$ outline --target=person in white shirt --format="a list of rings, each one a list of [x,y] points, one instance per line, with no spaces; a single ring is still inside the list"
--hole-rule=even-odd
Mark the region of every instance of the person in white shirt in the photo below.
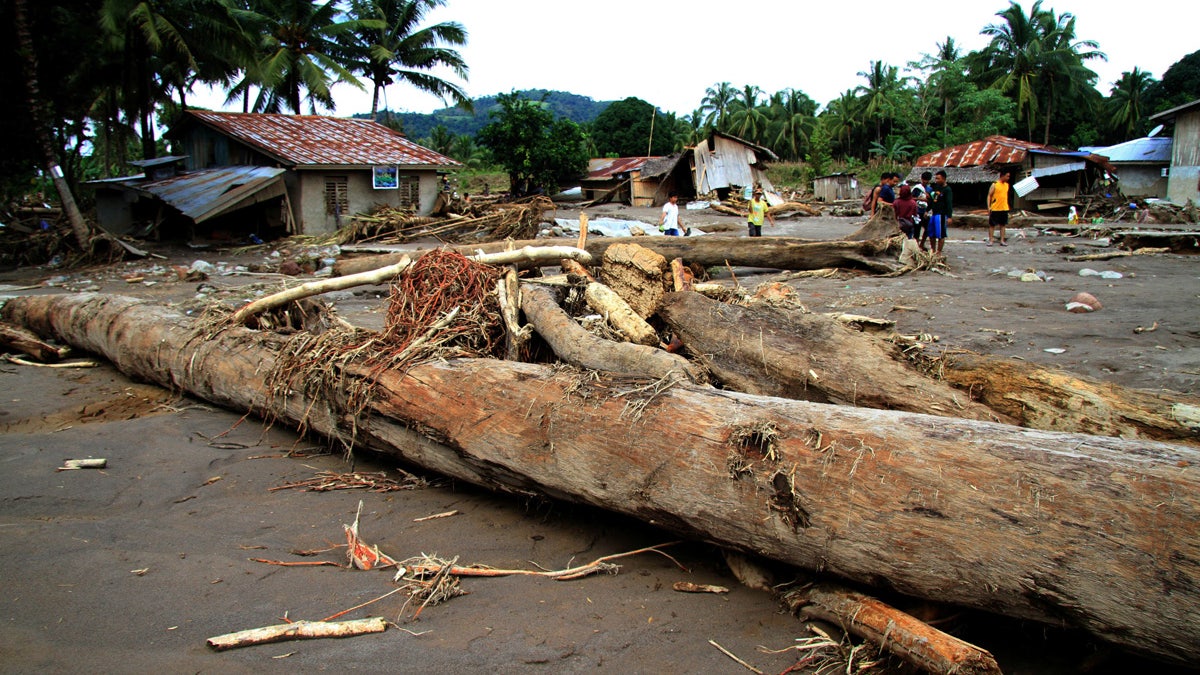
[[[679,218],[678,197],[675,193],[671,193],[668,201],[663,207],[659,225],[659,229],[667,236],[681,236]]]

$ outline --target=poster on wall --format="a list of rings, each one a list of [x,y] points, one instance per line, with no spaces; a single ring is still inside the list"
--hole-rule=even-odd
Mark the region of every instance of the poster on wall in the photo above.
[[[397,189],[399,184],[398,166],[374,166],[372,171],[373,185],[374,189]]]

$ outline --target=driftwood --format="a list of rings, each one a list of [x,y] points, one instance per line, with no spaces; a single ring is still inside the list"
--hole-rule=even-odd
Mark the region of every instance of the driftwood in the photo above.
[[[1200,399],[1173,392],[1144,391],[1081,377],[1029,363],[969,354],[958,354],[949,359],[941,374],[947,382],[969,393],[976,400],[1030,428],[1171,441],[1182,440],[1200,443]]]
[[[896,217],[894,206],[885,202],[880,202],[877,206],[874,214],[856,231],[842,238],[845,241],[859,241],[884,240],[902,236]]]
[[[350,275],[310,282],[252,301],[235,312],[228,320],[229,324],[244,325],[250,317],[297,300],[329,292],[358,286],[382,284],[405,272],[412,265],[409,256],[402,256],[398,261],[383,267]],[[488,254],[482,253],[468,257],[477,262],[493,265],[514,265],[518,268],[557,264],[561,259],[573,259],[589,265],[593,259],[587,252],[569,247],[530,247],[513,250],[507,250]]]
[[[526,284],[522,286],[522,308],[529,322],[563,361],[586,368],[629,374],[656,379],[674,376],[696,382],[705,380],[702,371],[680,356],[642,344],[620,343],[600,338],[590,334],[559,306],[554,290],[534,284]]]
[[[1127,649],[1183,665],[1200,661],[1200,472],[1200,450],[1183,445],[1031,430],[1007,425],[756,396],[682,384],[658,388],[593,378],[541,365],[484,359],[460,359],[415,364],[405,372],[382,372],[367,410],[346,406],[344,389],[368,373],[348,365],[325,395],[310,399],[299,386],[273,397],[257,385],[273,368],[281,339],[237,327],[210,336],[193,331],[191,320],[177,312],[113,296],[75,294],[14,298],[2,310],[12,322],[110,359],[124,372],[239,410],[257,411],[335,437],[355,428],[359,444],[459,479],[521,495],[548,495],[608,508],[675,531],[806,568],[891,588],[901,593],[1028,619],[1076,626]]]
[[[1160,248],[1141,248],[1131,251],[1115,251],[1100,253],[1068,256],[1067,260],[1072,262],[1089,261],[1103,261],[1118,258],[1143,255],[1150,255],[1161,254],[1170,252],[1170,248],[1166,247]]]
[[[590,308],[605,317],[610,324],[631,343],[656,347],[660,341],[656,332],[645,320],[634,311],[624,299],[610,288],[598,282],[591,282],[585,286],[585,298]]]
[[[589,237],[585,249],[599,260],[607,248],[617,243],[638,244],[669,259],[681,257],[689,263],[709,267],[726,265],[791,270],[807,270],[829,268],[854,269],[883,274],[889,273],[897,269],[888,261],[899,249],[898,240],[847,241],[816,241],[796,238],[778,237],[754,238],[716,235],[683,237]],[[394,253],[339,260],[333,267],[334,275],[347,275],[374,269],[395,263],[404,254]],[[502,242],[475,246],[451,247],[465,255],[503,250]],[[548,239],[515,242],[517,246],[534,245],[573,245],[576,240]],[[418,251],[408,253],[415,256],[424,252]]]
[[[388,621],[380,616],[371,618],[336,622],[312,621],[301,621],[246,630],[210,638],[205,642],[213,649],[219,651],[255,645],[294,640],[349,637],[367,634],[385,632]]]
[[[689,353],[706,366],[725,387],[747,393],[884,409],[890,409],[983,420],[1005,419],[986,407],[971,401],[969,396],[945,384],[923,376],[895,358],[880,340],[845,326],[833,317],[762,305],[746,307],[722,303],[695,293],[677,293],[666,296],[658,313],[683,342]]]
[[[63,358],[71,352],[69,347],[51,345],[42,340],[35,334],[25,328],[7,323],[0,322],[0,347],[11,348],[29,355],[43,362],[55,362]]]
[[[785,595],[785,602],[791,611],[798,612],[804,617],[824,620],[871,641],[929,673],[937,675],[999,675],[1001,671],[994,657],[988,651],[954,637],[876,599],[847,589],[826,584],[819,584]]]

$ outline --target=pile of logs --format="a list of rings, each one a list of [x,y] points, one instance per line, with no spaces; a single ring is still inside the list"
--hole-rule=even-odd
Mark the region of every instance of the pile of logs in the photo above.
[[[362,242],[389,243],[401,243],[420,238],[434,237],[443,241],[498,241],[507,238],[525,239],[535,236],[546,212],[555,210],[553,202],[546,197],[537,196],[512,202],[494,202],[478,203],[457,199],[447,201],[436,216],[417,216],[409,209],[386,206],[369,213],[352,216],[349,224],[337,232],[337,243],[342,244]]]
[[[345,390],[323,394],[300,387],[270,393],[257,385],[281,363],[279,337],[242,327],[247,311],[218,332],[199,334],[189,319],[169,309],[127,298],[95,295],[38,296],[14,299],[3,310],[8,321],[112,359],[123,371],[233,408],[257,412],[360,444],[466,481],[506,492],[568,499],[628,514],[668,529],[856,583],[1025,619],[1077,627],[1113,644],[1171,663],[1195,663],[1200,655],[1200,482],[1196,400],[1181,395],[1141,393],[1026,367],[1017,372],[983,358],[922,368],[892,342],[785,303],[714,300],[704,293],[729,297],[728,289],[696,284],[683,260],[705,265],[767,261],[739,244],[770,242],[772,266],[794,269],[846,266],[877,272],[892,269],[886,241],[807,242],[707,237],[580,242],[573,248],[478,252],[473,259],[503,268],[497,290],[510,357],[432,360],[382,372],[351,359],[329,365],[340,388],[369,380],[373,394],[365,406],[348,406]],[[604,338],[586,331],[568,309],[586,306],[610,322]],[[366,283],[380,283],[411,268],[403,260],[383,272],[359,271]],[[576,369],[520,360],[547,351]],[[554,277],[522,276],[521,270],[551,266],[565,271]],[[531,330],[545,347],[530,350]],[[357,282],[334,278],[329,289]]]

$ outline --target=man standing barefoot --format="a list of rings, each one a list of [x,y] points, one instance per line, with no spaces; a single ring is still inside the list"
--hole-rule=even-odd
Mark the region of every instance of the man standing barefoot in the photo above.
[[[999,227],[999,246],[1006,246],[1006,228],[1008,221],[1010,207],[1009,200],[1009,184],[1011,172],[1003,169],[999,175],[998,180],[990,186],[987,198],[989,213],[987,246],[992,246],[994,239],[994,230]]]

